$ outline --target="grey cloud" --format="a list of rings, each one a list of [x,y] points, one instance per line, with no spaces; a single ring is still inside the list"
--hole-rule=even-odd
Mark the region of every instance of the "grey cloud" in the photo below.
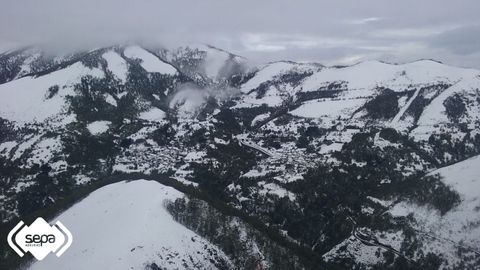
[[[440,48],[442,48],[457,54],[466,55],[475,53],[480,52],[480,25],[476,25],[474,26],[462,27],[439,34],[430,41],[431,45]]]
[[[109,45],[134,40],[149,42],[171,47],[193,43],[207,43],[261,61],[270,61],[283,59],[332,63],[358,59],[377,59],[403,62],[416,58],[433,58],[464,64],[462,54],[472,52],[479,48],[478,43],[466,44],[456,47],[459,41],[468,39],[469,31],[479,36],[477,30],[467,26],[480,25],[480,20],[477,15],[480,5],[477,0],[460,0],[455,2],[446,0],[410,0],[395,1],[374,0],[352,1],[302,0],[298,1],[284,0],[252,0],[236,1],[214,0],[186,0],[166,1],[144,0],[131,1],[123,0],[85,0],[81,1],[65,0],[3,0],[0,12],[0,49],[35,43],[45,44],[57,50]],[[465,29],[464,33],[450,34],[453,28]]]

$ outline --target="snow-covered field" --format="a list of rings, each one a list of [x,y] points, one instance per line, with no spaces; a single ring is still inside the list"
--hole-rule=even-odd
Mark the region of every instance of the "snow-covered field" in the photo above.
[[[351,99],[349,100],[319,100],[311,101],[307,102],[298,108],[291,112],[291,114],[302,117],[313,118],[318,118],[323,117],[323,119],[329,119],[334,120],[340,118],[347,118],[352,115],[354,111],[360,107],[365,103],[365,99]]]

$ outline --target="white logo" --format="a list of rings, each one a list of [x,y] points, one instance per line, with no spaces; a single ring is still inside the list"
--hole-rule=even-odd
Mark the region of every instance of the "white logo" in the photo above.
[[[42,218],[38,217],[30,226],[24,225],[24,221],[20,221],[9,233],[7,239],[9,245],[19,256],[23,257],[25,253],[29,252],[38,260],[43,260],[50,252],[54,252],[58,258],[69,248],[72,242],[72,236],[69,230],[58,220],[55,225],[51,226]]]

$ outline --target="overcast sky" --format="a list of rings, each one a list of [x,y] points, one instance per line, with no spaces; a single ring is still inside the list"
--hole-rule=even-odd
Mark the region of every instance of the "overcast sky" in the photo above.
[[[350,64],[366,59],[377,59],[392,62],[403,62],[424,58],[432,58],[454,65],[480,68],[480,0],[332,0],[328,1],[318,0],[240,0],[236,1],[222,0],[177,0],[173,1],[145,0],[84,0],[80,1],[60,0],[1,0],[0,11],[0,50],[36,43],[55,45],[56,49],[98,46],[134,40],[159,43],[167,48],[192,43],[207,43],[258,61],[291,60],[300,61],[312,61],[328,64]]]

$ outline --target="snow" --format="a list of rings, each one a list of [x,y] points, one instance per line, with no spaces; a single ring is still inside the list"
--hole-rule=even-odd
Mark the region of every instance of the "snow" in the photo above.
[[[43,121],[48,118],[61,113],[66,105],[64,97],[68,95],[74,95],[73,85],[78,82],[82,76],[90,75],[96,77],[104,77],[103,71],[97,68],[91,69],[80,63],[76,63],[68,67],[39,77],[28,76],[0,85],[0,117],[10,120],[23,123],[34,121]],[[48,88],[57,84],[60,89],[58,93],[50,99],[46,99]]]
[[[399,122],[401,118],[405,113],[412,103],[417,97],[421,89],[422,88],[418,88],[415,92],[413,96],[409,99],[405,105],[401,107],[401,108],[394,118],[392,120],[390,124],[393,127],[398,126]]]
[[[270,113],[267,113],[258,115],[252,120],[251,125],[253,126],[258,122],[263,121],[269,117],[270,117]]]
[[[267,194],[270,194],[275,195],[281,198],[286,197],[290,198],[289,199],[289,200],[294,201],[296,198],[295,194],[294,194],[274,183],[265,183],[265,181],[261,181],[256,184],[262,189],[258,192],[264,196]]]
[[[367,61],[359,64],[343,68],[327,68],[323,69],[309,77],[304,83],[303,88],[304,91],[314,91],[318,90],[319,86],[332,82],[339,82],[344,81],[348,83],[348,89],[369,88],[374,88],[379,82],[391,79],[393,79],[397,69],[396,66],[386,64],[376,61]]]
[[[103,133],[107,131],[111,122],[109,121],[95,121],[93,122],[88,124],[87,127],[87,128],[92,135],[98,135]]]
[[[380,263],[385,260],[384,256],[382,253],[387,251],[374,245],[370,246],[364,244],[353,236],[351,236],[335,246],[329,251],[323,255],[324,259],[327,261],[334,259],[345,258],[351,259],[355,262],[370,265]],[[401,232],[383,232],[373,231],[372,235],[382,243],[386,244],[397,250],[401,249],[401,244],[405,238]]]
[[[0,146],[0,154],[2,154],[2,156],[8,157],[10,153],[10,152],[17,144],[17,142],[13,141],[6,141],[8,142],[1,143]]]
[[[379,86],[387,87],[395,91],[402,91],[411,85],[422,85],[429,84],[433,82],[442,82],[453,83],[464,78],[472,77],[480,73],[476,70],[453,67],[441,64],[433,61],[424,60],[400,65],[389,64],[377,61],[366,61],[355,65],[342,68],[325,68],[307,78],[303,85],[303,91],[316,91],[322,85],[333,82],[347,82],[349,90],[356,89],[362,89],[371,90]]]
[[[265,104],[270,107],[276,107],[282,105],[283,103],[282,93],[274,86],[270,86],[263,97],[259,99],[256,98],[256,93],[253,93],[247,96],[244,96],[243,99],[242,103],[237,104],[234,108],[252,107],[261,106],[259,105]]]
[[[379,132],[377,132],[374,139],[374,145],[382,149],[386,148],[387,147],[401,148],[402,146],[402,145],[398,143],[394,143],[390,141],[386,140],[379,136]]]
[[[241,176],[241,177],[248,178],[253,178],[266,176],[268,173],[268,171],[264,170],[260,171],[257,169],[251,169],[251,170]]]
[[[64,127],[69,124],[74,122],[78,119],[77,118],[76,114],[72,113],[67,114],[67,113],[63,114],[60,114],[55,120],[57,121],[53,121],[49,123],[52,128],[60,128]]]
[[[338,93],[336,97],[319,101],[310,101],[295,110],[292,114],[303,117],[315,117],[326,116],[330,119],[350,117],[362,104],[379,94],[378,87],[385,87],[397,91],[416,88],[414,95],[405,103],[389,125],[398,129],[407,129],[412,123],[412,119],[401,120],[413,101],[419,94],[421,87],[429,85],[443,83],[454,84],[460,81],[470,81],[480,73],[476,70],[452,67],[432,61],[425,60],[399,65],[388,64],[377,61],[366,61],[355,65],[342,68],[323,68],[305,79],[298,88],[303,92],[316,91],[333,83],[339,84],[342,91]],[[438,106],[433,105],[435,109],[434,117],[438,117]],[[439,121],[425,120],[430,125]],[[362,115],[356,114],[355,120]],[[439,99],[436,103],[443,103]]]
[[[220,138],[215,137],[214,140],[215,143],[218,144],[227,145],[228,143],[228,142]]]
[[[429,174],[434,174],[439,173],[443,178],[443,182],[448,185],[454,188],[458,192],[462,195],[463,199],[467,201],[474,201],[478,200],[480,204],[480,156],[476,156],[466,160],[437,170]]]
[[[130,46],[124,50],[124,55],[129,58],[136,59],[141,59],[141,66],[148,72],[157,72],[163,74],[173,75],[177,74],[177,70],[171,65],[162,61],[156,56],[142,48],[138,46]]]
[[[65,171],[68,165],[66,161],[64,160],[60,160],[53,162],[49,162],[50,167],[52,168],[53,174],[59,173]]]
[[[203,158],[207,156],[207,153],[204,151],[192,151],[194,152],[190,152],[185,156],[185,160],[189,162],[202,160]]]
[[[135,133],[129,136],[128,137],[128,138],[133,140],[144,139],[148,136],[148,134],[152,133],[156,128],[153,126],[145,126],[143,127]]]
[[[141,119],[149,121],[161,121],[164,119],[166,115],[164,111],[155,107],[152,107],[151,109],[141,113],[140,114],[138,118]]]
[[[304,72],[309,71],[316,70],[316,68],[310,65],[306,64],[302,64],[290,62],[276,62],[268,64],[263,67],[257,72],[253,78],[248,81],[243,85],[242,84],[241,90],[243,93],[247,93],[253,89],[259,87],[261,83],[274,79],[274,77],[282,75],[293,71]]]
[[[417,123],[418,127],[412,131],[412,133],[416,139],[423,140],[427,140],[433,130],[439,130],[433,126],[436,125],[441,126],[451,123],[447,116],[445,107],[443,104],[446,99],[458,93],[464,97],[473,99],[473,104],[479,104],[475,102],[475,98],[478,93],[478,89],[480,89],[480,80],[477,76],[472,78],[463,79],[444,91],[425,108]],[[480,112],[478,106],[467,106],[467,118],[470,123],[476,122],[480,120]]]
[[[113,75],[119,79],[124,83],[125,83],[127,79],[128,69],[127,62],[117,53],[113,51],[108,51],[101,56],[107,61],[107,66],[109,71],[110,70],[113,74]]]
[[[53,158],[55,154],[61,151],[61,142],[59,137],[55,137],[53,138],[45,138],[36,143],[33,149],[29,159],[27,161],[28,164],[31,165],[35,163],[40,164],[46,164],[49,160]]]
[[[195,264],[202,269],[217,269],[209,259],[214,259],[210,252],[215,252],[225,259],[227,257],[216,247],[175,221],[166,210],[164,205],[167,200],[172,201],[184,195],[171,187],[164,186],[155,181],[137,180],[130,182],[121,182],[103,187],[93,192],[87,197],[60,215],[56,220],[60,220],[71,232],[73,236],[73,242],[71,246],[62,256],[58,258],[52,254],[42,261],[36,262],[29,268],[33,270],[50,269],[146,269],[147,264],[156,263],[161,269],[193,269]]]
[[[37,136],[32,136],[28,139],[20,144],[15,152],[14,156],[13,154],[13,159],[17,159],[21,157],[24,152],[29,149],[39,140],[42,135],[35,135]]]
[[[367,197],[368,199],[375,203],[379,204],[384,207],[389,207],[392,203],[392,201],[382,200],[374,197],[368,196]]]
[[[422,233],[429,236],[424,242],[432,251],[442,253],[446,256],[451,256],[453,261],[459,258],[454,256],[456,247],[451,245],[452,241],[465,247],[477,249],[480,247],[480,217],[478,214],[478,209],[480,205],[480,156],[476,156],[471,158],[431,172],[430,175],[438,174],[442,177],[442,181],[448,185],[460,195],[461,203],[457,206],[442,216],[436,211],[427,207],[422,207],[411,203],[403,202],[398,203],[389,211],[392,216],[406,216],[410,214],[416,219],[417,229]],[[439,240],[442,245],[437,245]]]
[[[306,102],[296,109],[290,112],[293,115],[302,117],[313,118],[318,118],[323,116],[327,117],[332,120],[340,118],[348,118],[352,115],[354,111],[361,107],[366,101],[365,99],[358,99],[336,100],[330,100],[327,99],[323,100],[315,100]]]
[[[435,61],[429,60],[421,60],[401,65],[397,67],[401,67],[406,70],[407,75],[410,77],[413,82],[420,84],[424,84],[428,83],[432,81],[444,81],[453,83],[454,82],[480,74],[479,70],[472,69],[455,67],[443,64]]]
[[[352,66],[320,68],[312,65],[305,65],[289,62],[277,62],[268,64],[260,68],[254,76],[241,87],[241,91],[245,94],[234,108],[257,107],[264,104],[270,107],[277,107],[287,102],[290,97],[295,97],[297,93],[316,91],[328,89],[333,83],[339,91],[333,97],[306,101],[290,113],[296,116],[308,118],[321,118],[325,124],[340,119],[345,119],[351,124],[364,125],[365,110],[361,110],[364,104],[378,95],[383,87],[397,91],[416,90],[409,100],[404,94],[399,102],[400,110],[390,123],[383,123],[389,126],[401,130],[407,130],[416,124],[414,118],[405,114],[415,99],[420,95],[424,95],[420,90],[424,87],[440,84],[455,85],[443,92],[429,105],[419,121],[418,126],[414,132],[416,139],[427,138],[433,129],[432,125],[443,124],[451,124],[445,113],[443,102],[446,98],[456,92],[462,92],[463,96],[478,96],[480,87],[479,70],[453,67],[429,60],[423,60],[405,64],[390,64],[377,61],[366,61]],[[273,84],[266,89],[261,98],[257,98],[258,92],[250,92],[257,88],[263,83],[278,79],[281,75],[295,72],[308,71],[313,73],[294,86],[287,84]],[[480,122],[480,107],[469,105],[465,118]],[[431,91],[430,95],[434,98],[439,91]],[[479,103],[472,97],[468,99],[473,104]]]
[[[342,143],[332,143],[328,145],[326,144],[324,144],[322,145],[319,153],[324,154],[332,153],[333,152],[340,151],[342,148],[344,144]]]
[[[109,94],[107,94],[105,101],[110,104],[114,106],[117,106],[117,102],[116,101],[114,97],[113,99],[113,96]]]

